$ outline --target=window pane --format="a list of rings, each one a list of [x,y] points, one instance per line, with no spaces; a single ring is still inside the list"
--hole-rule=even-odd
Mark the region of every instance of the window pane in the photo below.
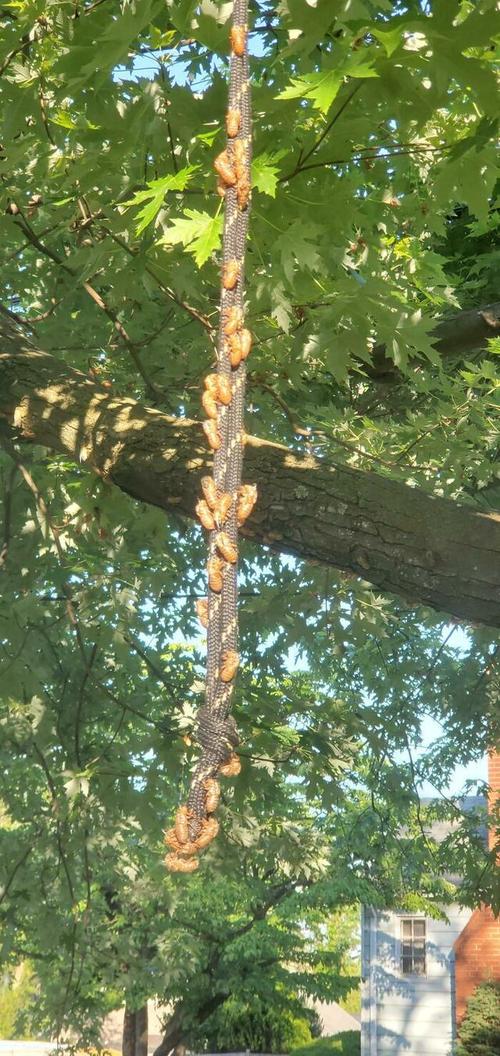
[[[426,940],[426,920],[421,918],[405,918],[400,920],[400,936],[401,970],[403,975],[417,974],[421,975],[425,974],[426,968],[425,948]]]

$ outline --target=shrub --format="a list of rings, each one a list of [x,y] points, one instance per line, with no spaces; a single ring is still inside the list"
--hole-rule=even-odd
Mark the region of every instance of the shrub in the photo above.
[[[293,1056],[360,1056],[361,1046],[361,1040],[360,1031],[353,1030],[341,1032],[335,1035],[322,1037],[317,1039],[310,1044],[299,1048],[293,1051]]]
[[[33,1036],[31,1028],[31,1018],[36,992],[36,982],[30,964],[24,963],[18,970],[13,978],[6,976],[0,984],[0,1038],[9,1039],[27,1039]]]
[[[478,986],[469,999],[465,1015],[458,1032],[457,1056],[497,1056],[500,1052],[500,983],[486,982]]]
[[[307,1046],[312,1040],[309,1011],[304,1008],[303,1015],[281,1005],[275,1005],[257,997],[251,997],[247,1000],[230,998],[202,1029],[203,1036],[195,1040],[201,1041],[204,1049],[209,1052],[239,1052],[247,1050],[258,1053],[287,1053],[297,1050],[299,1046]]]

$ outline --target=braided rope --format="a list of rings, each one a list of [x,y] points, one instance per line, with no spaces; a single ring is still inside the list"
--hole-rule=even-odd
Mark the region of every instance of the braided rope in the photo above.
[[[213,476],[202,479],[203,497],[195,507],[201,522],[208,532],[208,599],[197,604],[198,615],[207,632],[206,700],[197,717],[197,738],[201,751],[192,779],[187,804],[177,811],[174,827],[166,832],[165,840],[171,851],[164,860],[171,871],[192,872],[199,866],[197,854],[208,845],[217,833],[219,824],[214,816],[220,793],[217,775],[232,776],[239,772],[240,764],[235,751],[239,739],[230,711],[234,680],[239,663],[237,595],[238,528],[252,511],[257,495],[256,485],[241,485],[244,439],[243,422],[247,356],[251,346],[251,335],[244,327],[244,266],[249,214],[251,145],[251,109],[248,52],[248,0],[234,0],[230,38],[231,47],[228,108],[226,117],[227,145],[214,164],[219,177],[218,190],[225,200],[220,309],[216,372],[206,378],[202,402],[209,419],[203,425],[209,444],[214,451]]]

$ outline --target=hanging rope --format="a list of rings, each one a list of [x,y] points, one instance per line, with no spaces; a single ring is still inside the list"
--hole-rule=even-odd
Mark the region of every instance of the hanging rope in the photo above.
[[[198,855],[215,837],[219,826],[215,816],[220,794],[218,775],[235,776],[240,770],[239,758],[235,752],[239,737],[230,710],[235,675],[239,666],[237,595],[238,528],[250,514],[257,497],[256,485],[241,485],[244,440],[243,423],[246,370],[245,362],[251,347],[251,334],[244,326],[244,263],[249,213],[251,146],[251,112],[248,57],[248,0],[234,0],[230,38],[231,47],[228,108],[226,116],[227,146],[214,162],[218,178],[218,191],[225,199],[219,334],[217,352],[217,371],[205,377],[202,402],[207,418],[203,425],[207,440],[214,453],[213,476],[202,478],[203,496],[196,505],[196,512],[208,535],[208,597],[197,602],[198,616],[207,633],[206,700],[198,715],[197,740],[202,751],[193,775],[187,803],[177,811],[174,827],[165,833],[165,842],[172,849],[164,861],[171,871],[192,872],[199,866]]]

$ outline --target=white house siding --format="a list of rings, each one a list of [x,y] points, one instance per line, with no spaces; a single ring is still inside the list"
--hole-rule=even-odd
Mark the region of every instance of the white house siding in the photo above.
[[[362,1056],[451,1056],[453,1049],[454,1027],[453,944],[470,917],[470,911],[454,906],[446,909],[448,921],[426,918],[426,975],[403,975],[400,969],[400,920],[406,916],[417,917],[421,914],[383,913],[364,907],[362,914]]]

